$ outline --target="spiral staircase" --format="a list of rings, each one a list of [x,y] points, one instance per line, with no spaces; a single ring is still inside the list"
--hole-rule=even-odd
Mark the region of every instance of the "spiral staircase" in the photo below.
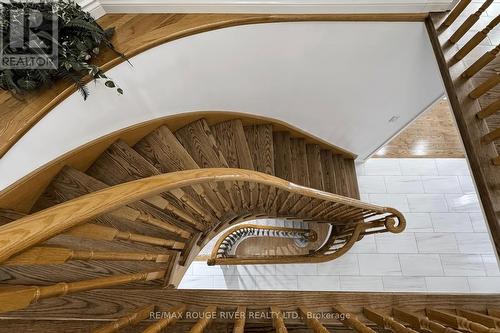
[[[200,113],[148,122],[99,138],[47,164],[0,193],[0,332],[165,332],[232,332],[343,331],[369,333],[391,331],[398,333],[430,332],[435,333],[497,333],[500,329],[500,298],[498,294],[478,295],[256,291],[200,291],[175,289],[189,265],[208,242],[229,227],[216,244],[209,263],[219,265],[309,263],[336,260],[366,235],[385,232],[398,233],[405,229],[405,218],[398,210],[360,202],[353,154],[276,121],[254,117],[214,113],[210,115]],[[442,19],[451,24],[471,1],[460,1],[449,17],[439,14],[424,16],[467,152],[485,211],[498,249],[497,189],[498,158],[493,142],[499,137],[497,132],[469,125],[497,114],[498,102],[481,109],[478,103],[466,98],[476,99],[498,84],[498,74],[473,91],[460,69],[478,72],[498,54],[498,47],[470,69],[448,64],[450,43],[444,43]],[[289,239],[293,245],[286,253],[244,255],[238,250],[244,242],[269,237]],[[236,224],[261,219],[301,222],[300,228],[268,227]],[[70,93],[60,85],[46,95],[60,93],[63,98]],[[274,19],[249,17],[245,22],[256,23]],[[31,112],[32,105],[23,107],[21,115]],[[2,154],[13,144],[10,139],[2,148]],[[150,43],[150,47],[166,41],[164,37]],[[461,28],[464,34],[473,18]],[[37,115],[28,119],[30,124],[39,119]],[[276,17],[276,21],[297,19]],[[226,26],[241,24],[229,21]],[[484,1],[487,8],[493,1]],[[466,48],[475,48],[472,41]]]
[[[225,258],[223,264],[322,262],[335,259],[345,253],[366,234],[404,231],[405,218],[395,209],[360,202],[353,158],[344,152],[323,148],[317,143],[305,143],[312,138],[292,136],[289,131],[275,131],[271,123],[243,126],[242,120],[237,118],[209,124],[205,118],[188,121],[174,131],[162,125],[140,138],[131,146],[120,138],[110,145],[84,170],[66,165],[51,179],[26,213],[5,209],[1,211],[2,283],[8,289],[0,294],[0,310],[4,312],[21,309],[42,299],[79,291],[127,284],[128,288],[161,288],[178,285],[186,268],[204,245],[227,226],[244,221],[264,218],[306,220],[319,241],[307,251],[292,251],[276,255]],[[267,232],[256,237],[271,237]]]

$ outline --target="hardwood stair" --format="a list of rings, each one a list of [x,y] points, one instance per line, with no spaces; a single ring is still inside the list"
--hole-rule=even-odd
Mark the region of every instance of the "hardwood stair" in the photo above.
[[[6,311],[24,307],[37,300],[36,294],[63,295],[67,292],[126,284],[140,288],[160,288],[177,285],[187,267],[204,245],[224,228],[243,221],[264,218],[277,218],[291,223],[284,234],[276,234],[271,227],[262,227],[258,237],[267,237],[304,234],[303,221],[308,221],[307,235],[315,235],[311,250],[257,258],[217,258],[213,263],[220,264],[219,260],[232,259],[226,264],[309,262],[331,260],[345,253],[362,235],[377,232],[401,232],[404,228],[404,217],[396,210],[360,202],[353,159],[331,149],[327,149],[281,128],[275,131],[273,124],[263,123],[246,125],[238,118],[209,123],[203,117],[173,128],[163,125],[144,134],[134,142],[118,139],[111,143],[85,167],[65,166],[53,177],[25,214],[0,208],[0,240],[5,240],[0,257],[0,284],[7,286],[27,286],[19,289],[21,301],[0,309]],[[28,231],[28,240],[19,240],[20,251],[9,247],[11,232],[18,235],[29,222],[40,232]],[[52,220],[61,220],[56,226],[60,232],[53,229]],[[367,216],[375,217],[365,222]]]
[[[123,295],[116,289],[105,289],[98,295],[87,292],[77,299],[71,299],[63,306],[45,301],[44,320],[36,320],[40,313],[32,309],[5,315],[1,322],[0,332],[47,333],[89,332],[93,333],[130,332],[154,333],[165,332],[321,332],[370,333],[391,331],[400,333],[431,332],[437,333],[482,332],[497,333],[500,322],[499,295],[457,295],[406,293],[330,292],[196,290],[148,290],[134,289]],[[88,311],[71,320],[61,320],[72,314],[75,306]]]

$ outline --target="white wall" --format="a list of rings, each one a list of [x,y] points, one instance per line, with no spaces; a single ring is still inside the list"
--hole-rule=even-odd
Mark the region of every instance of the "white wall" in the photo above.
[[[114,90],[90,83],[91,97],[84,103],[78,92],[65,100],[38,123],[0,160],[0,189],[5,187],[40,166],[68,151],[108,133],[136,123],[171,114],[203,110],[217,110],[247,112],[280,119],[353,152],[365,158],[443,94],[442,83],[427,34],[423,23],[327,22],[304,22],[300,23],[278,23],[243,26],[213,31],[185,38],[154,48],[131,59],[133,67],[124,62],[107,73],[126,91],[123,96],[118,96]],[[394,116],[399,117],[395,122],[388,122]]]

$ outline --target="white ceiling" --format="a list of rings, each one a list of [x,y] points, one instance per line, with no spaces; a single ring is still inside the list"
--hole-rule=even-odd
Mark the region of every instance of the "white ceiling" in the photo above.
[[[124,89],[124,95],[119,97],[114,90],[90,83],[91,97],[84,103],[78,92],[65,100],[39,122],[0,160],[0,189],[52,159],[91,140],[130,125],[166,115],[202,110],[236,111],[262,115],[282,120],[357,154],[362,158],[367,157],[443,94],[442,83],[428,37],[423,23],[327,22],[303,22],[248,25],[212,31],[173,41],[145,52],[131,59],[132,67],[125,62],[107,73]],[[396,115],[397,121],[388,121]]]

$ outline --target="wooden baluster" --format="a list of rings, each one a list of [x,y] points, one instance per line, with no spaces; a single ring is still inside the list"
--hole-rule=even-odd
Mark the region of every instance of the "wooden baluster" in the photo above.
[[[487,52],[469,67],[462,73],[462,77],[465,78],[469,78],[473,76],[482,69],[488,64],[495,59],[496,55],[500,52],[500,45],[497,45],[494,49],[488,52]]]
[[[107,277],[68,283],[60,283],[48,286],[39,286],[19,287],[0,290],[0,313],[17,310],[25,308],[41,299],[62,296],[71,293],[110,287],[138,281],[150,281],[165,278],[166,270],[154,272],[148,272]]]
[[[264,209],[268,211],[272,209],[274,201],[277,196],[277,189],[274,187],[269,187],[265,205],[264,208]]]
[[[499,72],[482,83],[472,91],[469,95],[470,98],[476,99],[478,98],[493,88],[499,83],[500,83],[500,74]]]
[[[292,206],[290,210],[294,216],[298,217],[298,212],[302,211],[305,208],[310,207],[311,203],[313,200],[312,198],[308,198],[308,197],[303,196],[298,200],[297,200],[295,204]]]
[[[500,319],[495,317],[484,314],[478,312],[460,309],[457,309],[457,314],[466,318],[470,320],[491,328],[500,329]]]
[[[230,203],[229,204],[223,195],[222,195],[220,189],[219,191],[218,184],[216,183],[209,183],[208,185],[217,198],[219,202],[223,208],[226,213],[232,210]]]
[[[190,238],[190,233],[176,226],[171,225],[164,222],[142,211],[137,219],[137,220],[144,223],[151,225],[175,234],[180,237],[185,238]]]
[[[126,206],[125,206],[111,212],[110,211],[110,215],[119,218],[125,219],[131,221],[136,221],[148,224],[176,234],[181,237],[185,238],[189,238],[190,233],[176,226],[171,225],[161,220],[156,218],[145,212]]]
[[[500,110],[500,99],[492,103],[485,108],[478,112],[476,115],[479,119],[484,119],[494,114]]]
[[[500,138],[500,128],[496,128],[496,129],[488,133],[481,138],[481,142],[484,144],[488,144]]]
[[[133,261],[154,261],[159,263],[164,262],[168,262],[170,256],[166,254],[130,252],[114,252],[104,251],[82,250],[75,250],[66,248],[48,247],[34,247],[4,262],[5,266],[35,265],[62,264],[71,260],[82,260],[86,261],[93,260]]]
[[[190,333],[202,333],[207,327],[215,318],[217,309],[217,307],[213,305],[208,305],[205,309],[202,315],[202,318],[199,319],[195,325],[191,328]]]
[[[328,209],[337,204],[325,201],[321,201],[321,202],[316,204],[312,209],[307,212],[308,215],[312,217],[320,216],[323,213]]]
[[[419,330],[430,331],[433,333],[460,333],[460,331],[455,330],[451,328],[443,326],[443,325],[437,322],[429,320],[427,317],[418,315],[416,314],[401,310],[402,309],[393,308],[393,313],[394,317],[409,324],[412,329]]]
[[[167,247],[174,249],[179,250],[184,248],[184,243],[166,239],[154,237],[128,232],[120,231],[114,228],[93,224],[87,224],[75,227],[66,232],[66,234],[78,237],[99,240],[123,240],[148,244]]]
[[[166,316],[153,324],[147,327],[142,333],[159,333],[165,328],[176,323],[178,319],[180,319],[185,312],[188,307],[184,304],[181,304],[169,309]]]
[[[235,198],[234,185],[231,183],[233,182],[223,182],[223,186],[228,197],[230,202],[230,207],[231,211],[236,212],[238,211],[238,207],[239,207],[237,198]]]
[[[311,199],[311,200],[308,204],[303,206],[300,210],[297,211],[296,215],[299,217],[305,217],[315,208],[323,203],[321,200],[315,199]]]
[[[426,314],[430,319],[439,321],[456,329],[463,331],[471,332],[476,333],[493,333],[492,329],[489,328],[483,325],[467,319],[461,316],[442,311],[429,308],[426,308]]]
[[[280,198],[287,194],[287,193],[280,189],[277,189],[275,193],[274,197],[271,204],[269,208],[271,210],[277,211],[278,209],[277,205]]]
[[[223,214],[222,210],[217,206],[217,204],[213,201],[217,199],[212,200],[211,196],[208,193],[213,194],[211,190],[208,185],[193,185],[192,187],[195,192],[204,200],[213,212],[217,218],[221,218]]]
[[[281,310],[277,307],[273,306],[271,306],[270,311],[271,309],[271,313],[273,325],[276,331],[276,333],[286,333],[288,332],[284,322],[283,317]]]
[[[179,189],[174,189],[169,191],[186,206],[190,208],[204,219],[206,222],[210,223],[214,220],[210,213],[207,212],[202,206],[183,191]]]
[[[322,218],[326,216],[335,211],[345,208],[346,207],[340,204],[333,204],[329,202],[324,203],[326,204],[326,205],[312,216],[315,218]]]
[[[449,27],[458,17],[465,9],[471,2],[471,0],[461,0],[453,9],[448,15],[447,17],[439,28],[440,29]]]
[[[299,313],[302,318],[303,322],[316,333],[329,333],[329,330],[316,318],[315,318],[313,313],[308,309],[304,307],[299,307]]]
[[[251,209],[250,204],[247,198],[246,194],[250,195],[250,189],[245,182],[237,182],[238,189],[239,195],[241,199],[241,204],[242,208],[249,210]]]
[[[242,306],[239,306],[236,311],[235,315],[235,319],[233,327],[233,333],[244,333],[245,322],[246,318],[246,307]]]
[[[472,27],[479,19],[482,14],[493,2],[493,0],[486,0],[482,6],[474,13],[467,18],[462,24],[453,34],[449,39],[449,42],[454,44],[455,43],[459,41]]]
[[[349,211],[353,208],[352,207],[346,206],[341,206],[328,212],[323,216],[328,219],[334,219],[341,214],[346,213],[344,212]]]
[[[252,207],[256,207],[258,202],[258,197],[257,188],[262,185],[260,185],[253,183],[249,183],[250,192],[249,193],[249,205]]]
[[[500,21],[500,15],[497,15],[484,29],[478,32],[454,55],[455,60],[460,60],[464,58],[468,54],[477,46],[479,45],[481,41],[485,39],[490,31],[496,27]]]
[[[375,311],[372,309],[365,307],[363,309],[363,313],[366,318],[375,323],[379,326],[397,333],[418,333],[412,329],[406,327],[402,324],[398,322],[388,315],[385,315]]]
[[[260,185],[256,185],[257,191],[257,200],[256,207],[259,209],[263,209],[265,203],[264,200],[264,185],[258,184]]]
[[[353,329],[359,333],[376,333],[375,331],[364,324],[353,314],[348,312],[346,309],[339,305],[334,305],[336,306],[332,306],[333,310],[339,315],[339,318],[345,318],[343,319],[339,319],[339,320],[344,326],[349,327]]]
[[[345,220],[349,219],[353,219],[358,216],[362,216],[367,212],[359,208],[354,207],[352,208],[351,208],[345,212],[335,217],[338,219],[345,219]]]
[[[187,213],[183,210],[174,205],[168,200],[160,196],[157,196],[148,198],[144,199],[144,201],[149,203],[154,206],[166,211],[177,216],[189,224],[197,228],[199,227],[199,222],[194,219],[194,217]]]
[[[288,205],[295,200],[296,200],[296,196],[295,195],[291,193],[287,193],[285,197],[285,199],[281,204],[281,205],[278,210],[278,211],[280,214],[284,214],[289,210]]]
[[[118,331],[123,328],[135,325],[143,320],[148,319],[153,311],[154,313],[155,305],[150,305],[143,308],[136,312],[130,314],[117,320],[110,323],[104,325],[99,328],[92,330],[92,333],[113,333]]]

